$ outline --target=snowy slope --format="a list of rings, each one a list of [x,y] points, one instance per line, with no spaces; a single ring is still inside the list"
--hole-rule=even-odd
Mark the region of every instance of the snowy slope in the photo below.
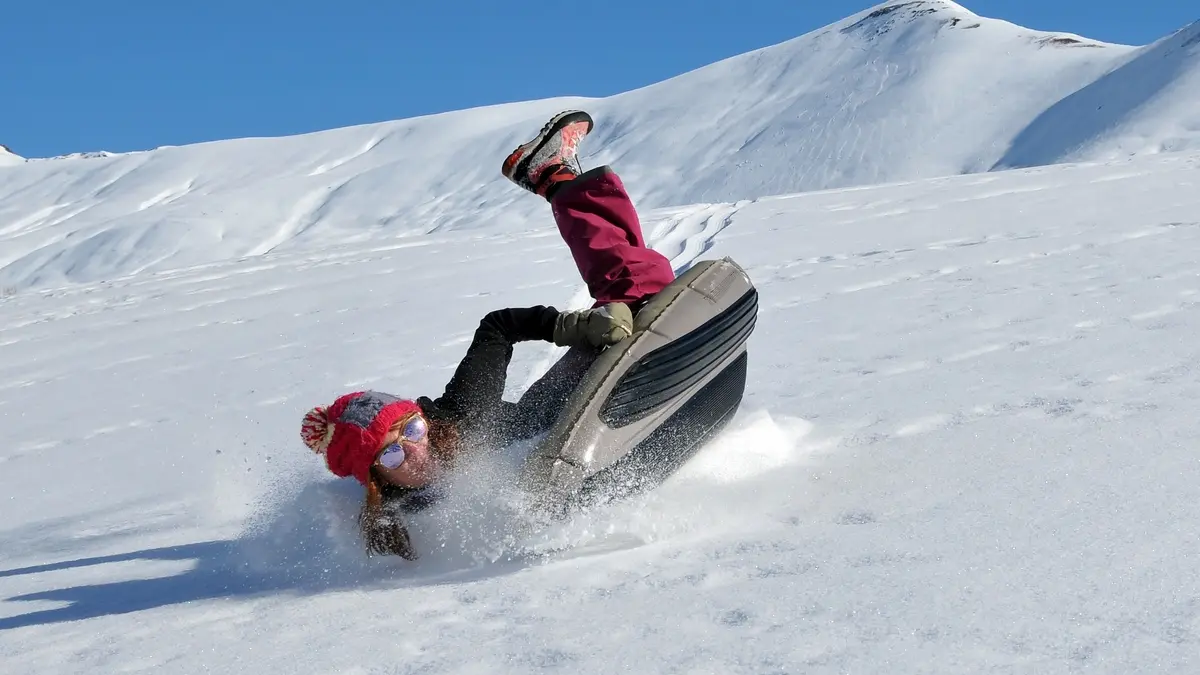
[[[644,214],[651,241],[681,266],[697,256],[731,255],[747,266],[763,294],[746,402],[730,430],[654,495],[524,536],[505,487],[514,456],[480,467],[457,484],[450,504],[414,524],[424,560],[363,562],[351,525],[362,491],[328,476],[296,437],[302,412],[354,386],[417,394],[439,392],[482,313],[504,304],[582,304],[582,288],[544,208],[521,230],[441,231],[422,238],[344,243],[50,290],[24,290],[0,298],[0,496],[0,660],[4,673],[228,673],[777,673],[1190,673],[1200,668],[1200,463],[1197,458],[1200,353],[1200,154],[1179,154],[1104,165],[1063,166],[657,210]],[[546,346],[520,345],[511,373],[516,389],[554,355]],[[527,552],[565,547],[541,559]]]
[[[639,161],[625,171],[648,186],[643,188],[651,205],[751,198],[766,195],[989,170],[1012,137],[1050,104],[1090,81],[1130,48],[1083,40],[1064,45],[1060,35],[1031,31],[1006,22],[982,18],[947,0],[889,2],[820,30],[776,46],[729,59],[658,85],[615,97],[595,106],[615,128],[598,137],[605,148],[596,159],[624,163],[627,154]],[[674,159],[669,170],[654,161],[665,156]]]
[[[25,159],[14,153],[5,145],[0,144],[0,167],[14,166],[25,162]]]
[[[1131,54],[1133,48],[1034,31],[976,15],[946,0],[890,2],[796,39],[730,59],[642,89],[599,100],[560,99],[505,105],[285,138],[237,140],[115,156],[34,161],[0,171],[0,286],[49,287],[71,281],[91,281],[285,250],[317,249],[335,242],[378,240],[457,230],[515,232],[527,224],[537,208],[498,176],[500,159],[552,113],[567,106],[586,105],[600,125],[585,147],[588,164],[612,163],[629,179],[638,203],[647,208],[984,171],[999,161],[1023,129],[1050,106],[1095,80]]]
[[[1100,161],[1134,155],[1200,149],[1200,20],[1174,34],[1135,53],[1126,63],[1051,107],[1018,136],[1010,150],[996,168],[1032,166],[1068,161]]]

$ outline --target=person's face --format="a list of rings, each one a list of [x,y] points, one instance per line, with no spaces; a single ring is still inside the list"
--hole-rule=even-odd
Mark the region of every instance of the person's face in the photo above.
[[[397,443],[404,449],[404,460],[397,468],[389,468],[381,464],[377,458],[373,469],[387,483],[401,487],[412,488],[419,488],[429,484],[434,479],[438,468],[437,461],[430,453],[428,433],[418,441],[412,441],[404,437],[404,427],[412,418],[405,418],[393,424],[378,450],[379,455],[392,443]]]

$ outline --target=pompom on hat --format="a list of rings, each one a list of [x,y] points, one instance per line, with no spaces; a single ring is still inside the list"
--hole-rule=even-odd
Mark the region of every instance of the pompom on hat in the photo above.
[[[330,406],[313,408],[303,418],[300,437],[313,452],[324,456],[327,467],[334,474],[340,477],[352,476],[365,486],[369,481],[371,467],[392,424],[414,412],[422,412],[416,402],[377,392],[353,392],[340,397]]]

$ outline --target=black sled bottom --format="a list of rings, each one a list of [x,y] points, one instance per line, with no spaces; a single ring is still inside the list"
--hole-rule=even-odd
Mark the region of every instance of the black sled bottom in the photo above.
[[[578,508],[600,505],[644,493],[658,486],[673,474],[724,428],[737,412],[745,390],[747,371],[747,353],[743,354],[728,365],[670,417],[615,464],[588,477],[571,506]]]

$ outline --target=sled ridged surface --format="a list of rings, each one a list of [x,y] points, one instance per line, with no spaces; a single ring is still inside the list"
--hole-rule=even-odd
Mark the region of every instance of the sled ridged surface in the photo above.
[[[741,402],[745,387],[748,355],[743,349],[740,355],[715,376],[666,420],[650,432],[648,436],[612,465],[585,478],[578,494],[578,503],[587,505],[619,499],[655,486],[670,476],[697,452],[705,442],[718,433],[732,418]]]
[[[609,426],[619,428],[635,422],[688,389],[695,381],[713,368],[714,364],[724,361],[728,355],[742,346],[753,328],[757,305],[757,293],[751,288],[731,307],[692,332],[648,354],[637,362],[621,377],[601,409],[600,417]]]
[[[527,462],[524,479],[528,491],[556,505],[585,494],[619,493],[666,478],[734,415],[744,392],[747,357],[745,345],[757,318],[757,293],[743,269],[729,258],[699,262],[652,299],[636,314],[634,335],[600,353],[574,391],[556,422]]]

